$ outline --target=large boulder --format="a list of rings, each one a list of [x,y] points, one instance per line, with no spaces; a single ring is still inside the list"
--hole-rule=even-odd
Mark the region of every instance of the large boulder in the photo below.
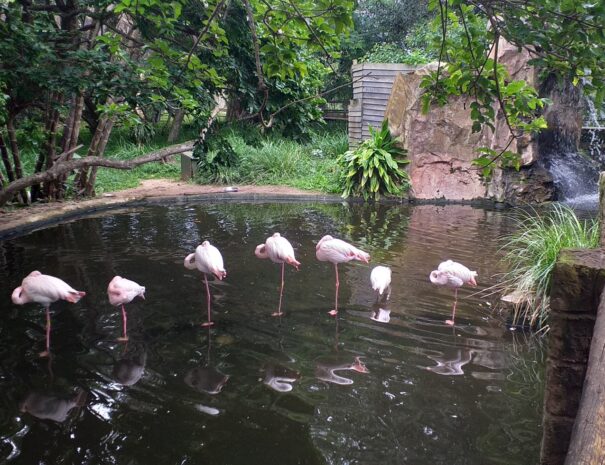
[[[502,113],[498,113],[494,132],[486,126],[481,132],[473,133],[470,115],[470,100],[465,97],[452,97],[444,107],[434,105],[426,115],[421,112],[421,98],[423,91],[419,85],[423,77],[437,66],[432,64],[412,72],[398,75],[395,80],[385,114],[392,134],[400,140],[410,159],[409,171],[412,184],[411,197],[417,199],[442,199],[459,201],[490,198],[498,201],[523,202],[541,201],[552,196],[552,181],[546,172],[540,171],[539,189],[529,185],[534,181],[531,175],[535,170],[531,168],[537,158],[537,149],[535,141],[528,137],[515,140],[509,145],[510,133]],[[485,181],[471,161],[479,156],[477,149],[484,146],[499,151],[505,149],[521,152],[523,168],[519,173],[504,173],[497,169],[489,184]],[[499,44],[499,60],[507,66],[512,79],[524,79],[533,83],[535,71],[527,65],[528,57],[506,42]],[[532,199],[532,193],[536,193],[536,198]]]

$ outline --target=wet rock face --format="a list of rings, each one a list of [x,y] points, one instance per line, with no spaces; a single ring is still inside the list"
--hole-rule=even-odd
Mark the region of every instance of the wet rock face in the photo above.
[[[477,148],[486,146],[498,151],[507,147],[511,135],[501,113],[497,118],[494,131],[486,127],[481,132],[473,133],[470,115],[470,100],[465,97],[452,98],[445,107],[432,106],[428,114],[421,113],[421,97],[423,92],[419,85],[422,79],[436,65],[429,65],[412,73],[397,75],[385,114],[392,133],[408,151],[409,169],[412,185],[412,197],[418,199],[443,199],[456,201],[461,200],[486,199],[514,203],[552,200],[552,180],[542,169],[526,169],[520,172],[495,170],[494,176],[489,183],[485,182],[472,162],[478,155]],[[507,66],[512,78],[534,81],[534,70],[526,65],[528,57],[509,44],[504,43],[499,46],[500,54],[499,60]],[[511,143],[507,150],[518,151],[522,154],[523,167],[531,167],[537,159],[537,144],[528,136]]]

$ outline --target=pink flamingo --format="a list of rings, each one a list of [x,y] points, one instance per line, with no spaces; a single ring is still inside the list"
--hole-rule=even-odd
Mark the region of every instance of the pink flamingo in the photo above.
[[[195,252],[186,256],[184,262],[184,266],[189,269],[197,269],[203,273],[205,282],[207,297],[208,321],[202,324],[203,327],[210,326],[214,324],[211,320],[211,296],[207,276],[209,274],[213,274],[217,279],[221,280],[226,277],[227,273],[224,267],[222,255],[218,249],[210,244],[209,241],[205,241],[197,247]]]
[[[46,351],[39,353],[42,358],[50,355],[50,340],[51,322],[49,309],[51,304],[59,300],[65,300],[72,303],[76,303],[87,294],[74,289],[62,280],[53,276],[43,274],[38,271],[32,271],[29,275],[22,280],[21,286],[14,289],[11,297],[14,304],[21,305],[30,302],[35,302],[44,306],[46,311]]]
[[[391,277],[392,273],[390,268],[383,266],[377,266],[373,268],[370,277],[371,283],[373,290],[377,292],[377,301],[381,299],[384,300],[389,300],[391,292]]]
[[[272,313],[272,316],[280,316],[284,315],[281,311],[284,285],[284,271],[286,263],[293,266],[297,271],[300,264],[295,258],[293,247],[288,240],[276,232],[271,237],[267,238],[265,244],[261,244],[256,247],[255,252],[256,257],[263,259],[269,258],[272,262],[282,264],[281,275],[281,283],[279,304],[277,312]]]
[[[119,276],[115,276],[108,285],[107,292],[110,303],[113,306],[121,306],[123,323],[123,336],[117,339],[120,341],[128,341],[127,330],[127,316],[124,305],[131,302],[135,297],[139,296],[144,299],[145,287],[133,281],[123,278]]]
[[[339,275],[338,270],[338,264],[348,262],[352,260],[359,260],[368,263],[370,259],[370,255],[348,243],[339,239],[334,239],[331,235],[326,235],[317,243],[316,250],[316,256],[319,261],[328,261],[334,264],[336,277],[335,286],[335,308],[328,313],[332,316],[336,316],[338,312]]]
[[[430,281],[434,284],[445,286],[454,289],[455,297],[452,314],[452,319],[444,321],[448,325],[454,325],[457,300],[457,293],[459,288],[466,284],[473,286],[477,285],[475,278],[477,277],[477,272],[472,270],[461,264],[448,259],[447,261],[440,263],[437,270],[433,270],[430,274]]]

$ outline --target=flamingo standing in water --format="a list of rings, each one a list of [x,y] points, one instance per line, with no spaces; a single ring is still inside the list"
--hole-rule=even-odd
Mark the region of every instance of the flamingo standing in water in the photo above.
[[[455,299],[454,301],[451,320],[446,320],[445,323],[449,325],[454,325],[457,300],[457,293],[459,288],[466,284],[473,286],[477,285],[476,279],[477,275],[477,271],[472,271],[465,266],[457,262],[448,259],[447,261],[440,263],[437,270],[433,270],[430,274],[430,281],[434,284],[453,288],[455,293]]]
[[[14,289],[11,297],[14,304],[21,305],[30,302],[35,302],[44,306],[46,311],[46,351],[39,353],[42,358],[50,355],[50,338],[51,322],[49,309],[51,304],[59,300],[65,300],[72,303],[76,303],[87,294],[82,291],[78,291],[74,289],[62,280],[53,276],[43,274],[38,271],[32,271],[29,275],[22,280],[21,286]]]
[[[209,241],[205,241],[197,247],[195,252],[186,256],[184,262],[184,266],[189,269],[197,269],[203,273],[206,288],[207,298],[208,320],[202,324],[203,327],[210,326],[214,324],[211,320],[211,296],[207,276],[209,274],[213,274],[217,279],[221,280],[226,277],[227,273],[224,267],[222,255],[218,249],[210,244]]]
[[[335,308],[328,313],[332,316],[336,316],[338,312],[339,275],[338,270],[338,264],[348,262],[352,260],[359,260],[368,263],[370,259],[370,255],[348,243],[339,239],[334,239],[331,235],[326,235],[316,244],[316,256],[319,261],[328,261],[334,264],[336,277],[335,286]]]
[[[277,312],[272,313],[272,316],[280,316],[284,315],[281,311],[284,285],[284,271],[286,263],[292,265],[297,271],[300,264],[295,258],[294,251],[292,246],[289,241],[276,232],[271,237],[267,238],[265,244],[261,244],[256,247],[255,252],[256,257],[263,259],[269,258],[272,262],[282,264],[281,275],[281,282],[279,304]]]
[[[391,269],[387,267],[383,266],[377,266],[372,269],[370,279],[373,290],[377,292],[377,301],[381,299],[384,300],[389,300],[391,292]]]
[[[115,276],[108,285],[107,292],[110,303],[113,306],[121,306],[123,323],[123,336],[117,339],[120,341],[128,341],[127,330],[127,316],[124,305],[131,302],[135,297],[139,296],[144,299],[145,287],[133,281],[123,278],[119,276]]]

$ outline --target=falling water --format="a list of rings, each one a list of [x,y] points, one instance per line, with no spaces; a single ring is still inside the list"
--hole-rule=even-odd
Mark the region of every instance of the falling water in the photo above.
[[[597,161],[602,169],[605,165],[605,153],[603,153],[602,148],[603,143],[599,135],[600,132],[605,131],[605,127],[600,123],[604,119],[601,111],[597,110],[593,101],[589,98],[587,98],[587,113],[586,118],[588,151],[592,159]]]
[[[553,178],[559,200],[574,206],[589,208],[596,208],[598,201],[598,168],[595,162],[576,152],[566,152],[568,153],[558,154],[548,157],[547,166]]]

